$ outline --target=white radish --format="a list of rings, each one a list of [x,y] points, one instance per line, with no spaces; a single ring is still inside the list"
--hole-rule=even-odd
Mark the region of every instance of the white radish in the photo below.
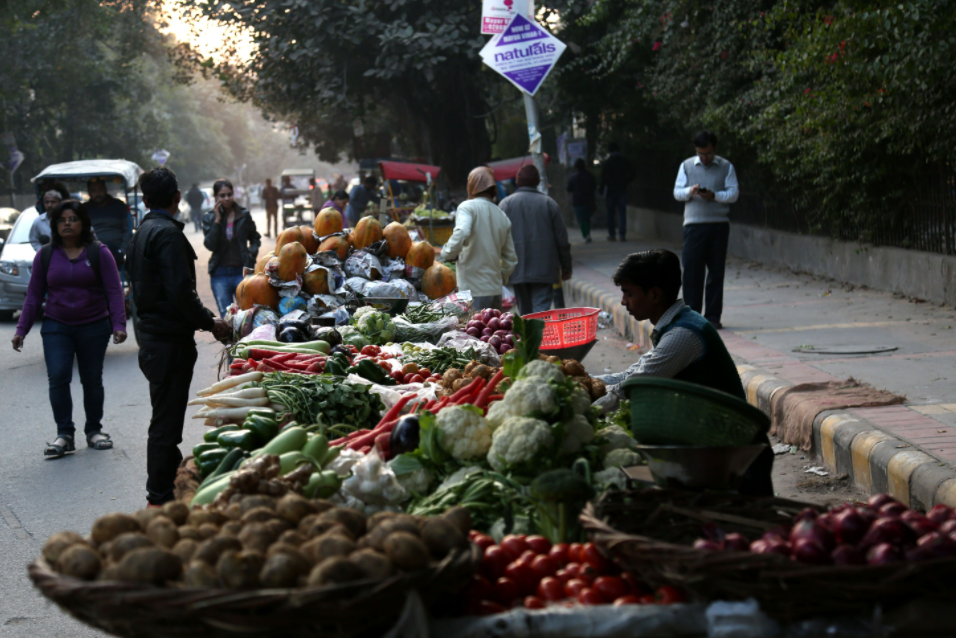
[[[250,372],[245,374],[226,378],[197,393],[200,396],[208,396],[216,394],[228,389],[248,383],[261,381],[264,375],[260,372]]]
[[[266,390],[262,388],[248,388],[230,393],[222,393],[205,397],[196,398],[188,402],[189,405],[198,405],[209,404],[213,402],[228,405],[220,401],[220,399],[260,399],[266,397]]]
[[[225,407],[212,409],[201,415],[199,414],[193,416],[193,418],[209,418],[222,419],[227,422],[237,422],[245,419],[249,411],[256,408],[253,406],[249,407]]]
[[[221,418],[206,418],[204,422],[205,426],[215,427],[219,427],[225,424],[225,421]]]
[[[265,397],[249,399],[215,396],[209,398],[207,405],[215,406],[236,407],[264,407],[269,404],[269,400]]]

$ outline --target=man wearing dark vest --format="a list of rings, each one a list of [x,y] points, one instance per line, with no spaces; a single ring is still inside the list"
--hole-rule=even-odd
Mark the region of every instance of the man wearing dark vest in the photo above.
[[[605,411],[614,410],[623,397],[620,384],[632,375],[668,378],[699,384],[746,400],[746,395],[734,362],[717,331],[709,321],[686,305],[678,296],[681,286],[680,259],[668,250],[653,250],[629,255],[619,266],[612,280],[622,291],[622,304],[636,320],[650,320],[655,326],[651,334],[653,348],[624,372],[598,376],[608,387],[608,394],[593,404]],[[773,453],[768,447],[753,464],[745,476],[741,492],[760,495],[773,495],[771,476]],[[765,434],[761,434],[753,443],[770,444]]]
[[[702,315],[718,329],[722,328],[721,320],[725,266],[729,235],[729,205],[737,200],[739,193],[737,177],[733,165],[727,160],[716,155],[717,139],[713,133],[703,130],[693,140],[697,155],[682,162],[674,187],[674,198],[685,203],[684,216],[684,241],[682,253],[684,270],[683,281],[684,298],[688,306]]]

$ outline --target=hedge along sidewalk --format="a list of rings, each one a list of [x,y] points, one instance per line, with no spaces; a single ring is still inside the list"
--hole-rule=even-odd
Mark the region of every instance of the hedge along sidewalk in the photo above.
[[[946,406],[888,406],[877,408],[855,409],[821,412],[814,420],[812,454],[819,458],[833,471],[849,475],[856,485],[869,492],[888,492],[906,504],[927,509],[938,502],[956,506],[956,471],[942,455],[933,452],[899,431],[939,431],[950,426],[926,416]],[[795,359],[791,355],[766,347],[726,329],[721,334],[731,353],[737,361],[749,402],[769,414],[771,397],[781,388],[801,383],[835,380],[834,376]],[[648,321],[639,322],[630,317],[620,303],[620,294],[608,276],[612,264],[639,246],[603,245],[599,257],[576,254],[574,277],[563,284],[567,306],[593,306],[611,314],[615,330],[635,343],[648,348],[652,326]],[[752,363],[776,368],[771,371]]]

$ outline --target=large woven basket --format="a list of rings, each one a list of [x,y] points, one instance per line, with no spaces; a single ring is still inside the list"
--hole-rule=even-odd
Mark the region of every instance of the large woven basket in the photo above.
[[[240,636],[252,638],[340,638],[344,636],[379,636],[398,619],[409,591],[416,588],[426,605],[436,604],[460,591],[470,580],[480,564],[480,549],[472,545],[468,551],[457,552],[432,569],[379,581],[359,581],[339,586],[273,590],[205,590],[157,587],[117,582],[88,582],[57,574],[42,558],[29,565],[29,577],[43,594],[79,620],[117,636],[132,638],[220,638]]]
[[[887,609],[918,598],[956,602],[956,558],[881,566],[812,566],[778,555],[699,550],[692,547],[693,540],[703,537],[706,526],[716,526],[726,533],[739,532],[754,540],[769,530],[792,521],[793,515],[809,505],[784,499],[751,497],[721,493],[698,493],[651,489],[642,491],[610,492],[586,509],[581,518],[596,544],[625,568],[654,586],[674,584],[701,601],[757,599],[766,612],[784,621],[825,614],[867,612],[880,603]]]

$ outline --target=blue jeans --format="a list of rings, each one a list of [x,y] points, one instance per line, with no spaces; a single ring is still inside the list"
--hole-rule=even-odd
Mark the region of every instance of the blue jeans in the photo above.
[[[211,286],[221,317],[224,317],[228,308],[233,302],[236,289],[243,278],[242,273],[243,267],[235,267],[219,266],[211,276]]]
[[[102,375],[106,349],[112,332],[110,321],[106,318],[82,325],[72,326],[48,318],[43,321],[41,333],[49,382],[49,396],[59,436],[75,436],[75,426],[72,419],[73,405],[71,391],[73,365],[76,358],[83,390],[86,421],[84,430],[87,436],[101,431],[101,424],[105,394],[102,382]]]
[[[619,227],[617,234],[621,240],[625,240],[627,220],[626,201],[627,194],[625,190],[618,192],[607,192],[606,197],[607,222],[609,238],[615,238],[616,230]]]

